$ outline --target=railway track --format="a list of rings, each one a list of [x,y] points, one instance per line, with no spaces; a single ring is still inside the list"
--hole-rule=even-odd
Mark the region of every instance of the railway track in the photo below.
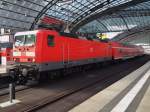
[[[133,69],[134,68],[129,68],[127,65],[124,69],[124,70],[118,70],[117,72],[110,74],[108,71],[109,75],[101,79],[99,79],[91,83],[87,83],[79,87],[78,86],[75,88],[68,89],[52,97],[46,97],[41,100],[40,101],[40,102],[35,104],[35,105],[28,106],[24,109],[20,111],[23,112],[31,112],[39,110],[42,108],[43,108],[48,105],[50,106],[52,104],[62,99],[78,92],[82,91],[86,89],[88,89],[95,86],[96,85],[100,84],[101,82],[108,83],[108,80],[109,82],[112,78],[113,80],[113,82],[112,83],[116,81],[115,79],[114,81],[114,74],[116,78],[117,77],[119,76],[119,79],[116,80],[118,80],[123,77],[125,76],[120,74],[125,73],[126,75],[129,71]],[[127,72],[126,70],[127,68],[128,70]]]
[[[9,87],[8,86],[2,89],[0,89],[0,97],[6,95],[10,94],[9,93]],[[17,92],[31,88],[32,87],[24,86],[17,86],[15,90],[17,91],[15,92]]]
[[[17,109],[17,107],[14,107],[14,111],[24,112],[39,111],[45,107],[45,106],[49,106],[63,99],[64,99],[69,96],[77,93],[86,89],[88,89],[94,87],[94,86],[102,83],[107,83],[110,81],[107,79],[112,79],[114,80],[111,82],[117,81],[112,78],[114,78],[114,76],[119,77],[117,80],[118,80],[134,70],[135,69],[139,67],[147,61],[142,61],[142,63],[138,60],[141,59],[142,58],[138,58],[138,59],[129,60],[129,62],[121,62],[125,64],[117,64],[113,67],[114,66],[110,67],[107,66],[108,69],[109,67],[109,71],[105,68],[100,70],[96,70],[96,72],[94,72],[94,74],[99,74],[99,71],[101,74],[99,75],[103,75],[101,77],[99,76],[97,77],[93,75],[89,75],[89,77],[93,77],[93,79],[94,80],[90,81],[86,79],[87,80],[82,81],[82,86],[81,84],[77,84],[73,86],[72,87],[59,92],[54,93],[56,94],[50,95],[47,96],[45,94],[40,94],[43,96],[45,95],[47,97],[44,97],[40,99],[35,102],[34,101],[28,105],[26,104],[22,107]],[[34,92],[38,92],[31,88],[30,89],[30,94],[34,94]],[[21,93],[23,94],[21,95],[27,94],[25,89],[25,91]],[[42,93],[43,89],[39,90]],[[136,64],[132,62],[133,61],[135,61],[136,62]],[[139,61],[137,63],[136,61],[137,60]],[[89,71],[91,72],[93,73],[93,71]],[[84,74],[87,75],[85,72]],[[84,75],[83,74],[79,74],[82,75]],[[69,76],[68,80],[70,78]],[[73,84],[75,83],[73,82],[72,82]],[[13,111],[12,108],[11,111]],[[108,86],[111,84],[107,85]],[[49,92],[51,91],[46,91]],[[7,112],[6,109],[5,111]],[[77,81],[76,83],[78,83]],[[38,97],[40,97],[39,95]]]
[[[8,77],[4,76],[6,77],[0,77],[0,89],[2,89],[8,86],[8,83],[5,82],[8,82],[9,78],[8,80]]]
[[[4,83],[5,79],[3,80],[4,79],[0,79],[4,82],[2,83],[1,81],[0,88],[0,97],[5,95],[9,94],[9,83]],[[16,85],[15,89],[16,91],[17,92],[31,88],[35,86],[36,86],[36,84],[32,84],[32,86],[30,83],[30,86]]]

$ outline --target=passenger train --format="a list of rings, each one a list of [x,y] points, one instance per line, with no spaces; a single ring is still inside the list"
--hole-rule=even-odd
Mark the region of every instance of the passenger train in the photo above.
[[[80,36],[65,34],[67,33],[61,33],[54,30],[50,30],[40,29],[40,30],[21,32],[16,33],[15,36],[15,40],[13,50],[13,60],[15,61],[15,65],[10,69],[10,75],[12,76],[21,83],[25,84],[28,80],[32,79],[39,80],[39,79],[43,74],[41,73],[43,73],[51,75],[53,74],[49,74],[53,71],[62,71],[87,65],[95,63],[98,63],[108,61],[124,59],[131,58],[143,55],[144,51],[142,47],[137,46],[133,45],[127,45],[117,42],[105,41],[88,39],[84,38],[80,38]]]

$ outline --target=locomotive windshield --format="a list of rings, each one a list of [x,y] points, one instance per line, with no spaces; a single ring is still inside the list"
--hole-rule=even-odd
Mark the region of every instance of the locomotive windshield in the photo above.
[[[15,46],[31,46],[35,44],[35,35],[33,34],[29,34],[31,35],[21,35],[15,36]]]

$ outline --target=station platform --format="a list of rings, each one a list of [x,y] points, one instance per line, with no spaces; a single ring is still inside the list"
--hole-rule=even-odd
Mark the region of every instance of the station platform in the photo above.
[[[82,103],[78,105],[69,111],[70,112],[136,112],[149,112],[150,110],[150,68],[150,61],[135,71],[131,73],[127,76],[116,82],[112,85],[101,91],[95,95],[91,97]]]
[[[5,76],[7,73],[7,66],[5,65],[0,65],[0,77],[3,76]]]

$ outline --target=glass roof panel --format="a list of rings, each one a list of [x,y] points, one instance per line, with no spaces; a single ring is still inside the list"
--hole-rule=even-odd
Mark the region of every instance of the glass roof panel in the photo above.
[[[142,3],[141,3],[135,6],[129,7],[122,10],[116,13],[114,13],[108,16],[103,16],[96,19],[100,21],[101,21],[105,27],[106,28],[108,29],[108,32],[115,31],[124,31],[129,30],[133,28],[137,28],[137,29],[141,27],[149,26],[150,24],[150,1]],[[103,32],[105,30],[99,30],[99,32]],[[90,22],[91,25],[95,23],[92,22],[94,21]],[[79,28],[82,29],[82,27],[86,27],[84,26],[83,26]],[[123,0],[122,3],[124,2]],[[107,32],[106,29],[105,31]],[[88,22],[87,24],[89,24]]]
[[[67,23],[70,23],[71,27],[87,19],[87,18],[100,13],[110,8],[113,8],[122,4],[129,3],[133,1],[137,2],[137,0],[31,0],[0,0],[0,21],[1,19],[0,27],[6,27],[22,29],[28,30],[32,28],[32,26],[37,25],[40,20],[42,16],[46,15],[60,19]],[[129,30],[133,28],[137,28],[147,26],[145,25],[150,25],[150,1],[148,0],[140,0],[143,1],[143,2],[131,7],[129,6],[123,9],[116,13],[114,12],[111,14],[102,16],[95,19],[91,22],[87,22],[85,26],[80,26],[80,27],[79,31],[94,32],[99,32],[122,31]]]

